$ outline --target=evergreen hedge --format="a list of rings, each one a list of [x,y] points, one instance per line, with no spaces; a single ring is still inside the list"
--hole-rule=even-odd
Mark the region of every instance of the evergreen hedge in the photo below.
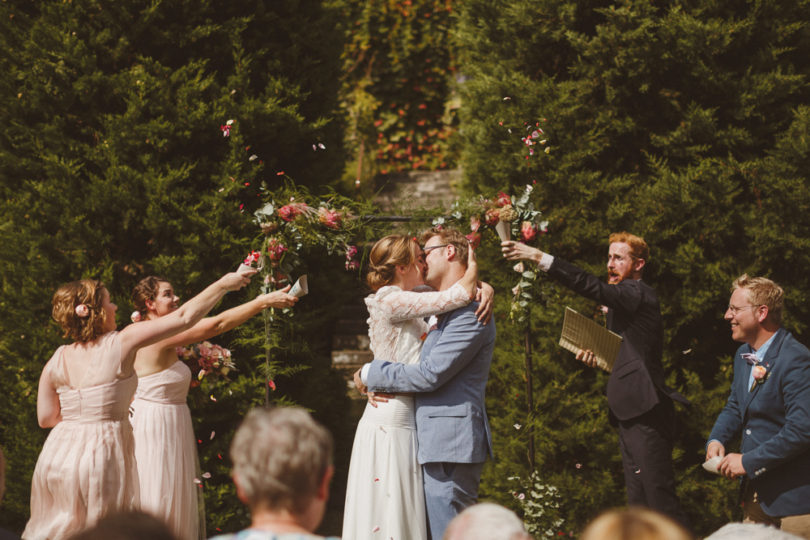
[[[787,297],[786,327],[805,343],[808,314],[808,169],[809,39],[807,3],[787,2],[673,2],[503,1],[469,0],[461,3],[456,35],[460,70],[468,80],[459,88],[462,95],[463,167],[468,188],[477,193],[535,182],[535,202],[551,223],[540,247],[603,276],[608,232],[625,229],[645,237],[651,247],[651,260],[644,277],[660,294],[665,324],[665,364],[669,383],[691,398],[692,408],[679,411],[679,434],[674,455],[679,495],[698,533],[705,534],[738,515],[734,482],[708,476],[700,469],[705,439],[727,396],[731,375],[731,356],[736,349],[723,316],[732,279],[744,272],[768,276],[785,286]],[[619,451],[606,419],[605,375],[581,367],[556,345],[564,304],[595,314],[595,306],[541,277],[540,286],[549,301],[536,305],[531,334],[537,361],[535,380],[536,408],[530,419],[539,440],[537,471],[543,481],[559,488],[564,531],[576,531],[603,508],[624,504]],[[488,404],[495,420],[499,454],[485,473],[483,492],[506,503],[514,490],[508,477],[516,473],[525,478],[531,473],[526,464],[514,471],[524,449],[512,423],[520,422],[522,405],[507,397],[521,387],[515,353],[499,347]],[[519,343],[520,338],[500,326],[499,343]],[[525,137],[540,128],[544,133],[527,146]]]
[[[57,327],[50,321],[50,297],[60,283],[84,277],[102,278],[120,309],[119,322],[127,322],[130,289],[143,276],[154,273],[170,278],[181,298],[188,298],[241,261],[258,231],[250,217],[260,202],[260,186],[276,188],[293,176],[299,184],[317,186],[338,178],[343,167],[341,124],[337,112],[342,33],[334,26],[335,8],[315,0],[122,2],[90,0],[34,2],[12,1],[0,3],[0,70],[0,119],[4,126],[0,140],[0,228],[2,296],[0,303],[0,436],[9,464],[1,525],[20,532],[29,514],[30,476],[47,432],[36,425],[36,386],[43,365],[61,342]],[[250,361],[263,355],[263,338],[240,344],[238,331],[215,341],[232,348],[241,372],[227,388],[209,388],[194,413],[203,467],[214,476],[206,485],[208,533],[242,527],[248,520],[229,483],[227,451],[230,434],[247,408],[264,400],[264,379]],[[350,287],[322,290],[316,284],[317,309],[298,304],[310,338],[307,349],[301,350],[304,333],[287,331],[284,356],[291,365],[301,363],[312,368],[280,381],[273,401],[295,401],[311,408],[336,434],[350,431],[349,419],[333,413],[347,407],[344,382],[329,366],[329,333],[317,330],[331,327]],[[340,260],[332,269],[315,267],[313,278],[329,284],[348,281]],[[257,290],[230,295],[219,309],[228,308]],[[260,320],[245,328],[248,337],[265,335]],[[338,453],[347,453],[348,435],[338,442]],[[315,251],[305,254],[313,264],[324,255]],[[209,400],[209,392],[219,396],[217,404]]]
[[[698,533],[705,534],[738,515],[734,483],[707,475],[699,468],[706,436],[728,392],[733,344],[723,317],[731,280],[744,271],[772,277],[787,289],[786,326],[804,341],[808,318],[808,133],[810,125],[807,2],[708,2],[466,1],[399,0],[382,5],[335,0],[223,2],[178,0],[151,4],[89,0],[31,2],[8,0],[0,4],[0,179],[0,280],[0,439],[9,461],[8,484],[0,525],[20,531],[27,517],[30,476],[45,435],[35,422],[36,385],[42,366],[61,341],[50,319],[50,295],[60,283],[81,277],[103,278],[124,313],[132,284],[148,273],[166,274],[185,299],[240,260],[256,235],[250,216],[261,200],[261,185],[274,189],[289,176],[305,186],[338,185],[342,174],[352,179],[359,142],[365,136],[377,168],[433,167],[452,163],[454,147],[443,138],[458,127],[467,192],[512,191],[534,183],[533,200],[551,223],[539,246],[601,275],[609,230],[627,229],[646,237],[653,252],[645,277],[660,294],[665,321],[668,382],[692,399],[692,409],[680,409],[675,461],[679,493]],[[593,314],[596,307],[540,276],[528,328],[533,354],[533,409],[528,409],[523,355],[526,328],[507,322],[507,298],[499,299],[496,316],[499,340],[487,395],[497,456],[485,469],[481,494],[520,511],[539,535],[578,532],[599,510],[624,503],[617,439],[607,420],[603,373],[581,367],[557,343],[563,304]],[[274,400],[308,405],[338,436],[338,464],[345,463],[353,430],[341,379],[329,368],[328,349],[339,305],[358,293],[358,279],[315,248],[302,253],[316,288],[299,306],[290,325],[276,328],[278,355],[287,366],[308,366],[282,374]],[[203,466],[213,477],[205,489],[210,533],[242,527],[247,518],[228,484],[225,450],[238,417],[264,396],[264,377],[251,361],[263,357],[261,319],[217,343],[233,348],[245,369],[233,383],[191,391]],[[501,291],[509,291],[517,279],[490,236],[481,247],[482,274]],[[338,532],[343,491],[337,483],[324,530]],[[458,120],[453,91],[463,98]],[[461,82],[454,90],[443,73]]]

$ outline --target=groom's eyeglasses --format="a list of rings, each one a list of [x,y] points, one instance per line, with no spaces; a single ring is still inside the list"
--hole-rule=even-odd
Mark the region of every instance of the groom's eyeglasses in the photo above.
[[[431,250],[444,247],[446,247],[450,244],[440,244],[442,245],[427,246],[422,248],[423,251],[425,255],[426,256]]]

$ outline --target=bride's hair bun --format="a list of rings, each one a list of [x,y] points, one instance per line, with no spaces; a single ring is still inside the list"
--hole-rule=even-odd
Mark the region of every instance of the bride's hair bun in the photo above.
[[[375,291],[391,283],[394,279],[397,266],[407,266],[416,261],[418,256],[418,244],[413,238],[402,235],[389,235],[377,241],[370,252],[369,261],[369,269],[366,280],[370,288]]]

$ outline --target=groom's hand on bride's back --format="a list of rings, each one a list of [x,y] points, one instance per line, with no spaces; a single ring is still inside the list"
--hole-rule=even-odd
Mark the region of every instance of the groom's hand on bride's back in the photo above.
[[[383,403],[394,397],[395,394],[369,392],[367,386],[363,383],[361,375],[362,369],[362,368],[356,370],[353,377],[355,387],[361,395],[366,395],[370,404],[375,407],[377,407],[377,403]]]
[[[368,390],[366,386],[362,381],[361,374],[362,368],[357,370],[356,370],[353,376],[354,383],[355,387],[361,395],[366,395]]]
[[[395,397],[395,394],[371,392],[366,393],[369,403],[376,408],[378,403],[383,403],[388,402],[391,398]]]

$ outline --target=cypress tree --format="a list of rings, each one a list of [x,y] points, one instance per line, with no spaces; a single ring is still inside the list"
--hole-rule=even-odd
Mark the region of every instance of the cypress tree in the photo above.
[[[227,270],[236,268],[257,233],[249,218],[260,203],[260,187],[277,188],[290,176],[303,185],[318,186],[337,179],[342,166],[340,122],[335,120],[341,35],[334,26],[334,9],[320,1],[176,1],[155,3],[87,1],[29,3],[14,0],[0,4],[1,66],[0,119],[5,127],[0,138],[0,244],[5,245],[1,264],[0,354],[3,386],[0,417],[0,435],[9,464],[2,525],[19,531],[27,520],[31,473],[46,433],[36,425],[36,384],[43,366],[60,342],[58,329],[50,323],[50,296],[60,283],[84,277],[102,278],[120,308],[119,323],[127,321],[129,292],[138,279],[153,272],[171,279],[182,298],[187,298]],[[230,387],[240,413],[264,395],[262,379],[247,362],[241,378]],[[246,523],[231,490],[223,509],[218,498],[209,513],[209,530]],[[335,400],[342,400],[343,388],[322,362],[307,354],[304,360],[319,367],[307,374],[313,385],[329,386]],[[236,427],[233,419],[209,446],[222,442],[216,453],[227,455],[228,430]],[[258,346],[238,351],[245,362],[263,349]],[[245,299],[244,293],[230,296],[219,310]],[[307,404],[307,396],[300,390],[287,398]],[[228,347],[230,336],[217,341]],[[315,401],[331,395],[325,389]],[[221,481],[231,485],[226,472]]]
[[[722,318],[732,279],[744,271],[770,276],[787,289],[787,325],[802,340],[807,318],[805,258],[807,159],[808,50],[807,5],[786,2],[679,2],[664,4],[644,2],[505,2],[497,8],[488,2],[472,0],[462,6],[456,33],[461,71],[469,78],[461,87],[465,183],[472,191],[487,192],[492,184],[509,189],[536,180],[535,205],[544,210],[551,227],[540,248],[602,274],[608,231],[625,229],[645,237],[653,251],[644,279],[657,288],[665,321],[665,367],[670,383],[692,399],[692,410],[679,412],[678,438],[674,455],[679,494],[699,534],[707,533],[736,516],[736,483],[709,477],[700,469],[705,439],[729,392],[731,356],[736,347]],[[535,432],[548,434],[538,449],[539,476],[559,488],[565,523],[575,531],[600,510],[624,501],[618,450],[605,420],[604,375],[582,368],[556,346],[564,303],[592,314],[595,307],[541,277],[539,283],[549,301],[536,309],[533,331],[536,371],[547,375],[536,383]],[[505,451],[485,473],[487,493],[508,502],[506,470],[512,464],[515,429],[504,421],[494,436]],[[493,408],[508,407],[499,390]],[[503,413],[519,417],[519,410],[509,406]]]

